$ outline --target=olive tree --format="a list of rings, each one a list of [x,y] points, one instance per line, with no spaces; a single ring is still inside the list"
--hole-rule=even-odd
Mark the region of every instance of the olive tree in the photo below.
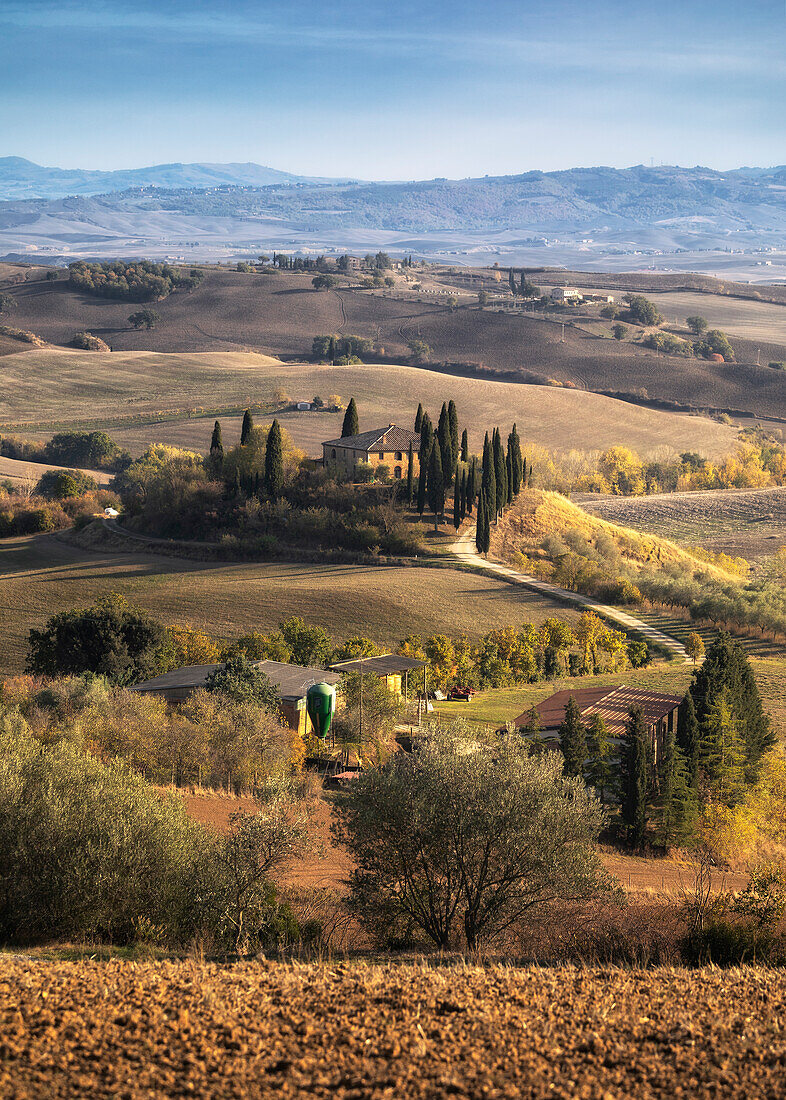
[[[557,899],[583,899],[610,887],[593,846],[605,818],[601,804],[578,777],[564,776],[560,753],[531,756],[523,738],[509,733],[480,742],[460,722],[450,726],[433,726],[417,743],[413,754],[398,753],[386,764],[364,772],[337,808],[336,838],[346,846],[356,866],[350,877],[350,905],[379,938],[391,941],[419,930],[442,948],[463,940],[471,951],[500,934],[540,906]]]

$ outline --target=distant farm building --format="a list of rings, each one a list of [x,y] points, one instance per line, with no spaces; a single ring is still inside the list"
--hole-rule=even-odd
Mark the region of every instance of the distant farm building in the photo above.
[[[666,734],[676,729],[677,718],[681,697],[623,685],[559,691],[535,706],[545,738],[556,738],[565,716],[565,710],[569,697],[574,696],[584,722],[596,713],[602,717],[611,736],[617,738],[624,737],[631,707],[640,706],[654,747],[655,763],[660,758]],[[513,721],[517,728],[526,727],[530,720],[530,712],[524,712]]]
[[[569,287],[554,287],[551,291],[551,297],[553,301],[564,304],[573,303],[579,303],[583,300],[581,292],[578,289]]]
[[[421,670],[426,667],[426,661],[399,655],[388,654],[354,659],[330,665],[331,670],[342,674],[357,673],[364,675],[372,674],[385,681],[387,689],[393,694],[407,698],[409,694],[408,681],[408,672]]]
[[[280,694],[282,717],[291,728],[302,735],[306,735],[312,728],[306,709],[306,693],[312,684],[324,682],[334,686],[341,681],[341,674],[320,669],[266,660],[254,662]],[[204,686],[210,675],[220,668],[218,664],[185,666],[132,686],[130,691],[162,695],[170,703],[184,702],[191,694]]]
[[[392,477],[397,480],[407,477],[407,468],[410,445],[412,449],[413,477],[419,473],[419,457],[420,435],[390,423],[387,427],[349,437],[331,440],[323,443],[323,463],[325,467],[339,470],[349,473],[361,462],[374,466],[385,465],[389,467]]]

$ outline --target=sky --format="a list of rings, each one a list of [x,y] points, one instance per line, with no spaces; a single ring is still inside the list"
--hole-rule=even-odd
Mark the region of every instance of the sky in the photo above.
[[[49,166],[113,169],[179,161],[250,161],[301,174],[383,179],[482,176],[595,165],[674,164],[724,168],[786,164],[786,0],[538,0],[156,0],[0,0],[0,156],[22,156]]]

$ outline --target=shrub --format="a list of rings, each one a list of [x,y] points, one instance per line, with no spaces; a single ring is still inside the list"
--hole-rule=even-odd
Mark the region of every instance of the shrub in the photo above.
[[[80,331],[75,334],[70,341],[69,346],[82,350],[86,350],[104,352],[110,351],[109,345],[101,339],[86,331]]]
[[[66,498],[81,497],[84,493],[97,489],[97,484],[93,478],[88,475],[76,470],[66,471],[47,471],[41,477],[36,487],[36,492],[49,499],[61,500]]]
[[[90,608],[62,612],[51,617],[42,630],[31,629],[29,637],[28,671],[41,675],[79,674],[89,672],[101,674],[118,683],[128,683],[155,675],[167,640],[163,626],[139,610],[131,608],[122,596],[113,595],[100,600]]]
[[[501,934],[540,906],[559,898],[590,897],[608,888],[609,882],[592,847],[603,821],[603,809],[581,780],[563,776],[561,756],[550,752],[533,758],[521,737],[506,735],[484,745],[459,725],[432,728],[410,755],[399,753],[386,765],[368,770],[357,780],[344,801],[337,805],[336,837],[346,845],[357,867],[350,875],[350,905],[379,939],[404,938],[416,929],[442,948],[463,940],[471,950]]]

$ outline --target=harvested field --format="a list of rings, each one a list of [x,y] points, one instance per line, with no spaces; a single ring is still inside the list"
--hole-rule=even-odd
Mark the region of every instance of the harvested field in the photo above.
[[[432,361],[484,364],[495,370],[533,373],[599,391],[636,392],[698,408],[735,408],[759,415],[786,415],[783,380],[765,366],[715,364],[662,357],[644,348],[599,337],[566,325],[564,338],[559,324],[529,316],[515,316],[463,307],[452,313],[437,301],[406,301],[344,289],[313,292],[308,275],[282,274],[264,276],[211,269],[200,287],[191,293],[175,293],[156,305],[162,319],[153,331],[137,331],[127,324],[131,304],[92,297],[69,290],[66,281],[49,282],[33,279],[13,290],[17,303],[13,324],[34,331],[50,343],[65,346],[76,331],[88,329],[116,350],[160,350],[168,352],[256,351],[301,359],[309,354],[312,336],[323,333],[354,333],[376,339],[390,358],[408,356],[407,341],[418,336],[432,347]],[[763,361],[786,358],[784,346],[767,342],[762,348]],[[743,342],[737,351],[740,364],[756,363],[756,346]]]
[[[661,494],[644,497],[594,497],[589,494],[572,498],[586,511],[612,522],[643,531],[753,560],[773,553],[786,542],[786,487],[751,490],[747,489]]]
[[[49,962],[10,958],[0,963],[0,1008],[3,1037],[0,1089],[9,1100],[43,1097],[143,1098],[188,1095],[211,1097],[437,1098],[450,1095],[495,1098],[573,1096],[595,1097],[720,1096],[771,1097],[781,1095],[786,1051],[781,1024],[786,1005],[786,978],[776,969],[703,970],[468,966],[463,964],[397,965],[245,963],[227,967],[197,963]]]
[[[105,354],[47,350],[4,357],[3,362],[4,389],[0,390],[0,423],[31,424],[15,431],[33,437],[36,423],[49,425],[38,437],[51,436],[51,426],[89,422],[108,429],[115,440],[139,453],[151,442],[170,442],[204,451],[208,445],[214,417],[136,424],[162,409],[240,407],[256,402],[271,409],[270,416],[257,415],[259,423],[271,419],[277,393],[283,390],[293,399],[336,394],[358,402],[362,430],[392,422],[408,426],[414,419],[418,400],[437,418],[442,402],[453,395],[461,422],[469,427],[471,447],[480,448],[485,428],[517,422],[520,436],[554,450],[596,450],[623,443],[646,455],[665,447],[678,452],[688,446],[713,458],[735,449],[735,429],[709,419],[651,410],[583,391],[463,378],[406,366],[377,365],[334,367],[279,362],[256,354],[223,353],[178,355],[142,352]],[[341,413],[286,412],[280,418],[297,443],[313,455],[321,455],[320,442],[341,434]],[[239,433],[239,419],[228,417],[225,441],[231,443]],[[112,426],[118,417],[128,417],[128,423]]]
[[[4,633],[0,653],[0,675],[21,671],[24,664],[28,631],[59,611],[91,604],[98,596],[118,592],[167,623],[189,623],[228,638],[252,630],[271,630],[287,616],[298,615],[327,629],[337,640],[360,634],[390,646],[410,632],[458,634],[465,631],[473,638],[491,628],[526,621],[538,622],[553,614],[568,618],[575,614],[564,606],[498,580],[446,568],[268,563],[207,563],[149,554],[90,552],[48,535],[3,540],[0,544],[0,627]]]
[[[52,470],[59,471],[73,468],[50,464],[30,462],[25,460],[17,460],[0,457],[0,479],[6,479],[25,482],[36,481],[47,471]],[[83,472],[93,478],[99,485],[104,486],[108,485],[114,475],[101,471],[84,469]]]

